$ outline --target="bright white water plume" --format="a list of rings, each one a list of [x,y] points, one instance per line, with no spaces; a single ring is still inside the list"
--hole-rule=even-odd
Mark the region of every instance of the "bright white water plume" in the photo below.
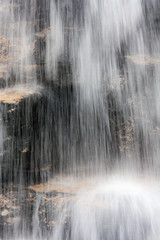
[[[132,239],[141,240],[158,240],[160,235],[160,224],[159,220],[160,214],[160,204],[159,200],[160,196],[160,185],[154,180],[144,178],[146,177],[138,178],[132,178],[117,176],[106,178],[95,178],[94,180],[86,182],[86,186],[81,188],[70,200],[63,208],[54,213],[54,224],[53,231],[43,233],[40,228],[40,225],[38,213],[38,209],[40,206],[40,202],[44,203],[42,195],[37,196],[33,217],[34,223],[32,236],[28,236],[25,234],[19,239],[15,233],[15,239],[34,240],[38,239],[77,240],[134,240]]]
[[[53,239],[61,240],[66,239],[75,240],[73,239],[82,240],[123,240],[152,240],[159,239],[160,233],[160,224],[159,220],[160,214],[160,204],[159,200],[160,196],[160,185],[154,182],[148,182],[145,179],[141,180],[115,177],[107,180],[102,179],[96,183],[93,189],[85,191],[82,191],[76,196],[77,198],[59,214],[59,221],[58,221],[53,234]],[[68,214],[69,219],[68,224],[63,220],[65,214]]]

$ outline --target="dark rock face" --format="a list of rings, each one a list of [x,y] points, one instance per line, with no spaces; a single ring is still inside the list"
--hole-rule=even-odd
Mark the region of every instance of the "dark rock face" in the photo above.
[[[71,110],[76,117],[76,106],[74,103],[73,90],[71,85],[62,86],[50,83],[44,87],[40,93],[23,99],[17,104],[5,103],[1,104],[2,117],[3,125],[6,130],[3,137],[3,151],[1,156],[2,168],[2,182],[10,182],[35,183],[48,180],[51,173],[59,172],[60,168],[66,169],[68,162],[65,163],[65,159],[61,159],[59,152],[59,131],[65,132],[69,136],[70,132],[71,116]],[[63,143],[65,145],[65,138]]]
[[[41,151],[43,151],[43,140],[41,136],[44,126],[44,119],[45,113],[43,116],[41,115],[44,108],[45,102],[45,98],[41,99],[41,97],[30,97],[32,98],[22,100],[17,106],[5,104],[2,105],[3,113],[3,123],[6,127],[6,141],[4,141],[3,148],[4,153],[2,162],[4,166],[2,172],[2,181],[9,182],[13,181],[20,182],[33,181],[33,180],[37,181],[40,177],[40,169],[45,167],[49,165],[47,158],[44,162],[42,159]],[[41,111],[38,109],[41,108]],[[39,147],[42,145],[42,148]]]
[[[40,192],[24,187],[23,185],[19,186],[16,184],[3,184],[3,188],[1,188],[0,201],[0,238],[4,240],[11,239],[17,233],[23,236],[27,236],[30,234],[36,237],[38,236],[51,238],[54,227],[58,224],[58,220],[57,216],[59,212],[63,211],[67,204],[71,204],[74,198],[74,194],[66,193],[56,190],[58,191]],[[67,224],[68,220],[68,216],[69,212],[64,211],[63,216],[63,222]],[[36,220],[39,225],[38,229],[34,226]]]

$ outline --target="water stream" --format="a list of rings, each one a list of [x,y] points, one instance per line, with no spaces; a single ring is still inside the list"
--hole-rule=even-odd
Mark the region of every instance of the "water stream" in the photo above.
[[[85,240],[158,240],[160,236],[160,184],[159,179],[160,169],[159,152],[160,136],[160,27],[160,5],[159,0],[29,0],[0,0],[0,157],[0,239],[8,239]]]

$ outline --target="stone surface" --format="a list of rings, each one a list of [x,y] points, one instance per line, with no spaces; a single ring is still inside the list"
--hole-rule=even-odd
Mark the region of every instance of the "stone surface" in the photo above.
[[[33,87],[35,86],[24,85],[20,85],[15,87],[2,90],[0,90],[0,102],[10,104],[15,104],[15,105],[19,103],[22,99],[27,98],[33,95],[40,94],[41,92],[41,87],[37,86]]]
[[[153,56],[141,55],[136,55],[132,56],[125,56],[125,58],[136,64],[141,65],[149,65],[156,64],[160,64],[160,58],[152,57]]]

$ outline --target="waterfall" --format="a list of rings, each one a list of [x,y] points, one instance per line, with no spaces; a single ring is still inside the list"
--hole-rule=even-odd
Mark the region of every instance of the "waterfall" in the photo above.
[[[160,236],[159,172],[160,116],[160,83],[159,79],[160,73],[159,13],[160,5],[159,0],[26,0],[0,0],[0,157],[0,239],[11,239],[102,240],[157,240]]]
[[[1,54],[1,64],[6,65],[7,71],[5,78],[7,86],[10,78],[12,78],[11,82],[13,83],[13,78],[16,83],[31,83],[36,82],[36,72],[34,68],[31,67],[35,65],[35,60],[33,55],[33,51],[35,46],[34,37],[35,11],[36,5],[36,1],[13,1],[9,0],[5,1],[1,0],[1,28],[0,26],[2,53]]]

